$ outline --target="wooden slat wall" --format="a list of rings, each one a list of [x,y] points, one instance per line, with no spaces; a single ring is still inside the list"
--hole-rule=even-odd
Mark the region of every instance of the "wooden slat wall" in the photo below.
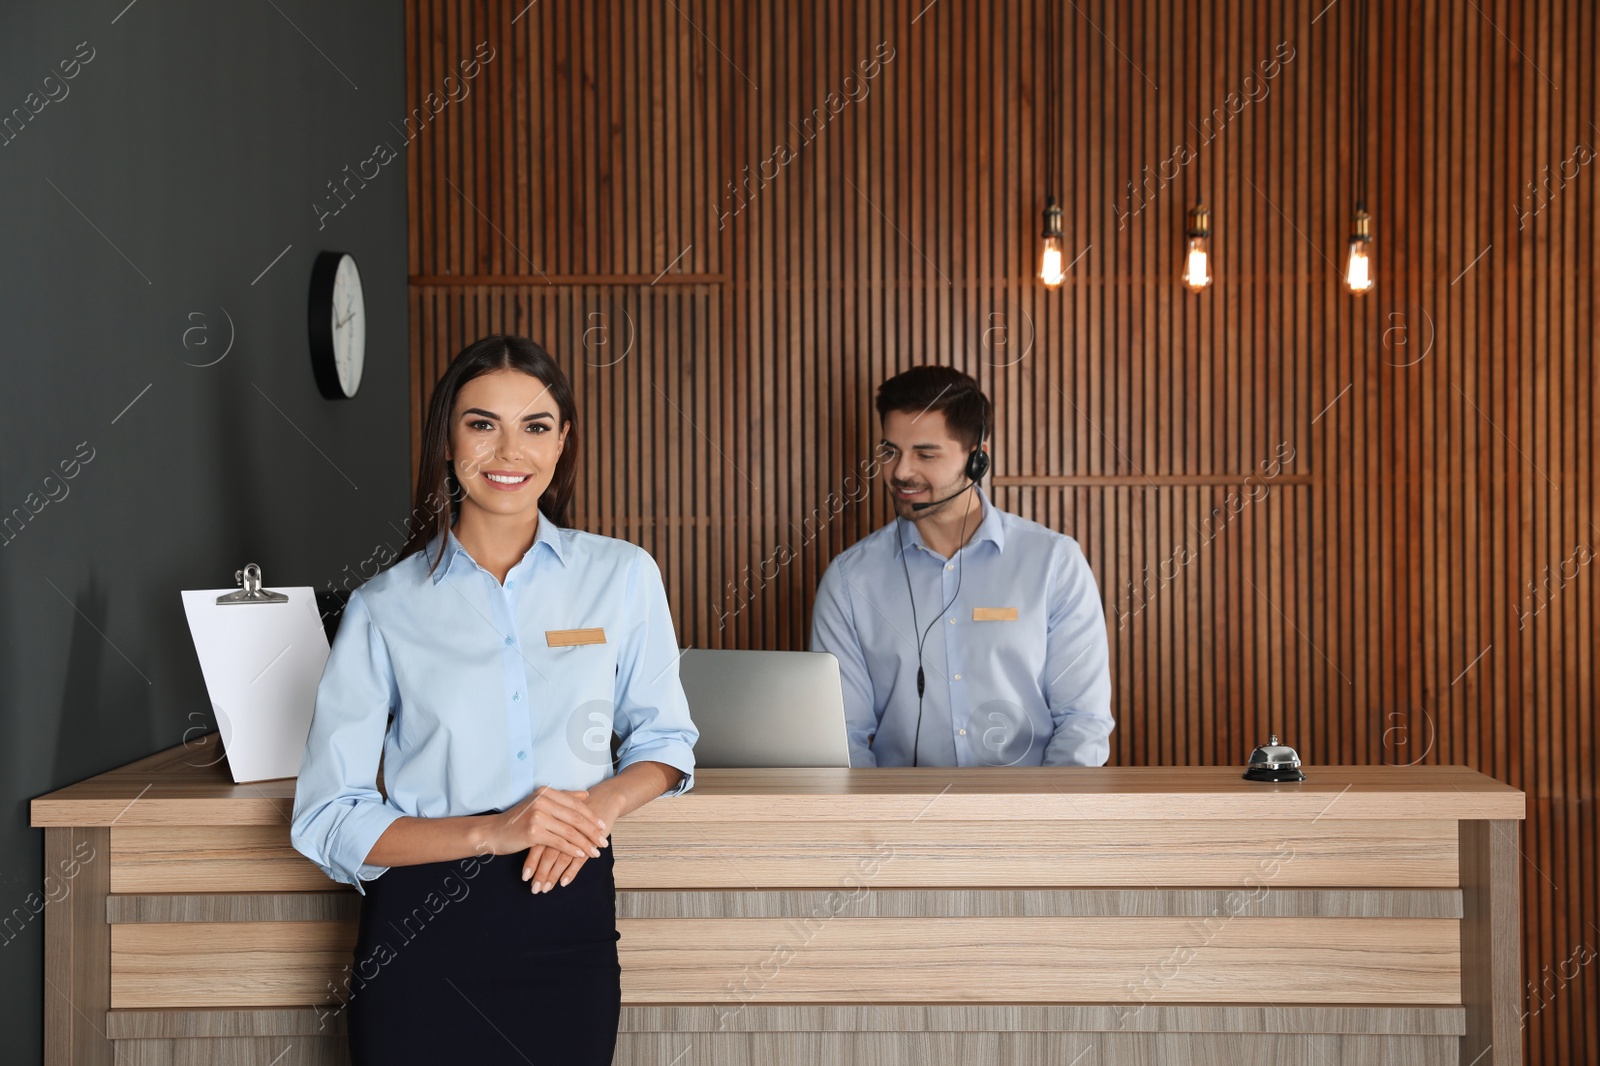
[[[464,343],[496,329],[536,336],[572,371],[588,425],[580,524],[645,545],[661,563],[686,645],[801,648],[813,591],[829,558],[887,518],[879,494],[829,515],[873,442],[872,389],[887,373],[919,361],[949,362],[978,375],[997,403],[995,500],[1079,539],[1099,578],[1113,640],[1117,763],[1235,763],[1272,728],[1314,762],[1462,762],[1530,791],[1524,873],[1530,1062],[1600,1061],[1595,968],[1576,965],[1599,949],[1593,658],[1598,577],[1581,561],[1599,538],[1594,457],[1595,170],[1573,152],[1600,142],[1596,10],[1581,0],[1373,3],[1371,185],[1380,287],[1357,301],[1336,284],[1353,201],[1350,93],[1356,3],[1078,1],[1062,10],[1059,42],[1045,37],[1045,0],[825,0],[751,4],[698,0],[407,0],[409,88],[418,103],[482,40],[497,49],[465,99],[450,105],[409,147],[414,423],[441,368]],[[1033,281],[1044,186],[1042,76],[1049,47],[1063,59],[1061,186],[1073,273],[1057,293]],[[1197,298],[1176,285],[1184,206],[1200,197],[1214,209],[1216,285]],[[804,117],[864,85],[802,148]],[[894,52],[870,80],[844,82],[882,43]],[[760,165],[781,141],[799,152],[776,172]],[[1292,451],[1272,478],[1244,484],[1246,474]]]

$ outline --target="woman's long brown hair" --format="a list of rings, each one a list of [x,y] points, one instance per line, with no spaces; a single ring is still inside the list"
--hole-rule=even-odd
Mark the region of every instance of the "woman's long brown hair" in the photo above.
[[[574,396],[568,379],[554,359],[539,344],[522,337],[491,335],[469,345],[454,358],[433,391],[423,434],[422,454],[411,519],[411,532],[396,561],[424,550],[436,536],[440,539],[439,556],[429,563],[430,575],[443,558],[444,532],[454,526],[463,492],[445,455],[456,397],[467,382],[486,373],[510,368],[529,374],[545,384],[568,431],[552,480],[540,498],[539,510],[560,528],[569,526],[581,444]]]

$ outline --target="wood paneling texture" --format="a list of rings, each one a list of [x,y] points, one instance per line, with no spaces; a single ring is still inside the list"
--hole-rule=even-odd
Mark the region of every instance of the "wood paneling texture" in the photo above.
[[[820,837],[815,823],[793,821],[708,824],[679,813],[680,821],[629,822],[616,827],[619,889],[836,887],[875,859],[887,864],[876,885],[902,887],[954,887],[985,883],[1045,887],[1160,885],[1233,887],[1254,881],[1270,863],[1274,886],[1412,887],[1455,888],[1460,882],[1457,825],[1447,822],[1297,821],[1137,820],[1119,823],[1114,837],[1096,822],[1050,825],[1042,838],[1039,821],[1001,823],[927,820],[919,823],[833,822]],[[270,829],[233,827],[181,830],[145,828],[111,831],[111,889],[118,893],[315,891],[328,888],[328,878],[281,839],[269,844]],[[704,846],[740,856],[737,863],[706,869]]]
[[[1059,41],[1046,39],[1043,0],[815,2],[408,0],[408,79],[417,103],[481,40],[497,49],[465,98],[442,113],[409,149],[414,423],[441,368],[464,343],[497,328],[536,336],[572,371],[587,425],[579,524],[644,544],[661,563],[685,645],[801,648],[817,579],[831,557],[888,517],[877,491],[832,513],[872,448],[871,391],[887,373],[919,361],[949,362],[978,375],[997,403],[995,502],[1078,538],[1098,575],[1112,637],[1116,763],[1237,763],[1271,728],[1311,762],[1464,762],[1530,793],[1523,857],[1529,1062],[1600,1061],[1593,954],[1600,946],[1595,809],[1596,477],[1594,446],[1595,174],[1586,154],[1600,142],[1596,8],[1579,0],[1373,3],[1369,205],[1377,238],[1377,292],[1355,300],[1336,281],[1353,208],[1351,70],[1357,3],[1081,1],[1062,9]],[[1061,189],[1072,272],[1056,293],[1033,280],[1043,185],[1044,58],[1053,46],[1063,59]],[[1197,298],[1176,284],[1185,205],[1201,197],[1213,208],[1215,285]]]
[[[1239,917],[1220,923],[1192,953],[1204,963],[1162,971],[1174,944],[1196,936],[1194,918],[906,918],[815,919],[798,934],[795,918],[617,919],[624,1000],[630,1004],[729,1003],[732,994],[784,1003],[839,1003],[867,987],[876,1002],[1104,1003],[1128,1001],[1178,1003],[1369,1003],[1439,1005],[1461,1002],[1460,922],[1448,919]],[[333,1001],[356,944],[355,921],[129,924],[112,926],[111,1006],[115,1008],[296,1006]],[[789,949],[770,985],[758,974],[751,988],[748,967],[799,935],[806,950]],[[411,937],[426,935],[428,915],[388,939],[399,951]],[[1260,983],[1263,971],[1273,972],[1270,991]]]

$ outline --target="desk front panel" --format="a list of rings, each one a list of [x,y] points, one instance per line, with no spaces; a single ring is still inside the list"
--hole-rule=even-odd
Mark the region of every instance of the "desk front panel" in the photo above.
[[[1240,887],[1453,888],[1459,886],[1458,823],[1453,821],[1299,820],[1119,821],[1112,828],[1097,822],[1044,822],[1021,818],[1012,822],[704,822],[693,820],[624,823],[614,831],[618,889],[962,887]],[[329,880],[289,845],[286,825],[270,826],[116,827],[111,830],[113,893],[315,891],[328,888]]]
[[[1038,1063],[1325,1062],[1333,1066],[1517,1066],[1516,843],[1522,795],[1461,768],[1328,768],[1314,784],[1247,788],[1226,768],[880,772],[708,771],[693,795],[645,807],[615,832],[624,1003],[616,1062],[730,1066],[825,1061],[851,1066],[925,1066],[929,1062]],[[290,781],[239,788],[172,752],[34,802],[52,856],[86,845],[111,858],[77,880],[70,903],[47,911],[47,967],[75,1010],[46,1007],[50,1064],[344,1066],[344,1009],[368,977],[351,966],[360,895],[331,881],[289,846]],[[393,951],[430,932],[427,912],[397,928]]]
[[[626,1004],[980,1003],[1459,1004],[1461,1000],[1459,828],[1453,821],[1324,820],[1271,821],[981,822],[943,821],[730,822],[648,821],[620,826],[615,834],[624,997]],[[359,991],[363,974],[351,969],[357,899],[288,847],[286,826],[115,827],[111,830],[112,1008],[303,1007],[340,1004]],[[419,912],[390,949],[426,934],[430,914]]]

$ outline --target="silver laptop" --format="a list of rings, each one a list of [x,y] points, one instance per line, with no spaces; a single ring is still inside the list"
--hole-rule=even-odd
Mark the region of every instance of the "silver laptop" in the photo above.
[[[699,738],[694,749],[696,767],[718,768],[797,767],[849,767],[849,754],[838,662],[831,653],[689,649],[683,653],[678,669]]]

